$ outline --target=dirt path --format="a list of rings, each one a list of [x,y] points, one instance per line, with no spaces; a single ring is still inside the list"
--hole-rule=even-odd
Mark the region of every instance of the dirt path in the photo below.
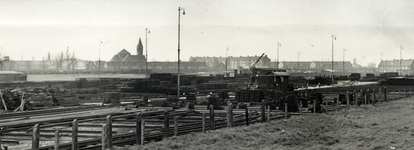
[[[294,116],[285,122],[283,120],[273,121],[269,123],[257,124],[246,127],[241,127],[230,129],[217,130],[206,134],[198,133],[194,133],[177,137],[172,137],[167,140],[147,144],[143,147],[124,147],[120,149],[197,149],[227,149],[231,150],[235,149],[250,150],[271,150],[275,149],[286,150],[355,150],[371,150],[414,149],[414,99],[403,99],[396,101],[388,102],[372,106],[353,107],[348,110],[341,110],[337,112],[331,112],[327,114],[309,114],[301,116]]]

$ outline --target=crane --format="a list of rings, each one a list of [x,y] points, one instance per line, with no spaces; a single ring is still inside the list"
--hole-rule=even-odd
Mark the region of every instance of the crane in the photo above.
[[[264,52],[252,65],[249,69],[248,71],[251,73],[253,69],[254,69],[257,64],[265,54]]]

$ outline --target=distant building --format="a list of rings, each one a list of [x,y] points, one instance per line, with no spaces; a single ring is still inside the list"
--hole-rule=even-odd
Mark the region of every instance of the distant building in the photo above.
[[[242,68],[249,68],[261,57],[256,55],[257,56],[245,56],[235,57],[231,56],[227,58],[227,68],[228,70],[232,70]],[[225,66],[221,69],[225,70],[226,62],[226,57],[200,57],[196,56],[198,57],[190,57],[189,63],[190,62],[204,62],[211,68],[221,68],[221,66]],[[264,55],[256,65],[256,67],[267,68],[265,67],[270,67],[270,59],[266,56],[268,55]]]
[[[412,59],[398,60],[400,59],[396,59],[392,60],[383,60],[379,63],[378,67],[378,71],[381,72],[397,72],[401,75],[413,75],[414,71],[414,60]]]
[[[104,67],[110,69],[131,70],[129,69],[137,70],[141,70],[145,69],[146,65],[146,59],[144,55],[143,54],[143,46],[140,38],[137,45],[137,55],[131,55],[131,53],[124,49],[123,49],[115,55],[112,58]]]
[[[300,72],[313,71],[317,72],[324,71],[331,71],[332,69],[332,61],[281,61],[283,62],[279,62],[279,64],[278,68],[283,69],[285,69],[292,72]],[[334,61],[333,64],[333,68],[334,72],[347,72],[353,68],[352,64],[348,61]]]

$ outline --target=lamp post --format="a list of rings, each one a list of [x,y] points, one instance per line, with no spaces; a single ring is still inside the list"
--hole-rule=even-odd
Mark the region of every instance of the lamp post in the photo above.
[[[344,70],[345,66],[345,53],[346,49],[343,49],[343,72],[345,76],[345,68]]]
[[[401,77],[403,75],[402,70],[402,52],[403,46],[400,46],[400,69]]]
[[[185,9],[184,9],[180,7],[178,7],[178,67],[177,82],[177,96],[179,100],[180,94],[180,24],[181,8],[183,11],[183,15],[185,15]]]
[[[225,68],[226,66],[225,70],[226,72],[225,73],[227,76],[228,62],[228,57],[227,53],[229,50],[226,46],[226,55],[225,62],[226,60],[225,64]]]
[[[146,73],[148,73],[148,54],[147,50],[148,46],[147,41],[147,33],[150,33],[150,30],[146,28],[145,30],[146,30],[145,34],[146,32],[146,59],[145,57],[146,61]]]
[[[102,43],[103,43],[99,38],[99,55],[98,66],[99,70],[98,68],[99,78],[100,80],[100,78],[101,70],[100,72],[101,66],[100,53],[100,49]]]
[[[333,58],[334,54],[334,40],[336,40],[336,38],[333,34],[332,37],[332,61],[331,76],[331,84],[333,87],[334,79],[333,73],[334,71],[334,56]]]
[[[278,41],[277,46],[277,59],[276,68],[279,69],[279,46],[281,46],[281,45]]]
[[[300,68],[299,64],[300,66],[299,61],[300,52],[298,52],[298,64],[297,62],[298,68],[298,73],[300,69]]]

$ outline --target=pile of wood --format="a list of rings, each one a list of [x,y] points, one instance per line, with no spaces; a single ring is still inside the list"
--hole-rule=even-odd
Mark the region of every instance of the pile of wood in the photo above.
[[[50,99],[54,103],[58,103],[56,99],[54,96],[55,89],[49,88],[30,87],[26,88],[7,89],[0,90],[0,96],[1,100],[0,109],[8,111],[22,111],[30,109],[31,105],[28,102],[30,98],[34,96],[36,97],[40,96],[45,98],[46,99]],[[56,89],[59,90],[61,89]]]

